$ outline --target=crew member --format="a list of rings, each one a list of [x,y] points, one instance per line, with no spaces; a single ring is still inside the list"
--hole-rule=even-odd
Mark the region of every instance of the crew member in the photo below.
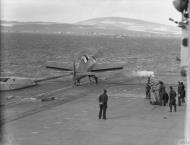
[[[181,91],[181,95],[182,103],[185,103],[185,98],[186,94],[185,87],[183,83],[184,82],[181,82],[181,86],[182,90]]]
[[[151,89],[150,82],[150,78],[149,76],[146,84],[146,99],[151,99],[151,95],[150,91]]]
[[[174,110],[176,113],[176,94],[175,89],[174,91],[172,86],[170,86],[169,98],[170,100],[169,107],[170,105],[170,112],[172,112],[172,106],[174,106]]]
[[[177,88],[178,94],[178,105],[181,106],[182,92],[182,86],[181,82],[178,82],[178,90]]]
[[[105,88],[103,94],[102,93],[99,97],[99,108],[100,106],[99,115],[99,119],[101,119],[102,115],[102,111],[103,113],[103,119],[106,120],[106,114],[107,106],[108,98],[107,91]]]
[[[168,102],[169,97],[167,92],[165,91],[164,95],[163,96],[164,105],[165,107]]]
[[[158,86],[158,83],[155,81],[154,80],[151,84],[151,94],[152,92],[151,96],[152,96],[150,99],[150,104],[155,105],[159,105],[160,104],[159,101]]]
[[[165,93],[166,92],[165,89],[164,83],[161,81],[159,81],[160,86],[159,87],[159,98],[160,102],[159,102],[162,107],[163,105],[163,96]]]

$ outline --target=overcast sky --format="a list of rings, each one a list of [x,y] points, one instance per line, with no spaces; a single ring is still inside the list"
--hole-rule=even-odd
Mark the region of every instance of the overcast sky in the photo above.
[[[1,0],[1,18],[4,20],[30,21],[44,21],[55,22],[74,23],[83,20],[99,17],[120,17],[140,19],[155,22],[166,24],[171,24],[173,23],[168,21],[169,16],[176,19],[176,20],[180,20],[180,14],[174,8],[171,0]]]

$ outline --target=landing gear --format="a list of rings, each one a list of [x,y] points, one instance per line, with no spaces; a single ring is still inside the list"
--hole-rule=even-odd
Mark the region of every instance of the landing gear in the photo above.
[[[88,78],[89,78],[90,83],[92,82],[92,83],[95,82],[96,84],[98,84],[98,77],[95,76],[95,75],[88,75]],[[80,85],[80,80],[85,77],[78,78],[74,80],[74,84],[75,86],[79,86]],[[86,77],[86,76],[85,76]]]
[[[80,84],[80,79],[76,79],[74,82],[75,87],[76,86],[79,86]]]
[[[97,77],[94,75],[90,75],[88,76],[91,83],[92,82],[93,82],[91,78],[93,78],[96,84],[98,84],[98,77]]]

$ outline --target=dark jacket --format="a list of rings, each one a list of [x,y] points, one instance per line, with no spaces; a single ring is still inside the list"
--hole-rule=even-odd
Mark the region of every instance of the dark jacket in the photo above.
[[[148,83],[146,86],[146,90],[148,93],[151,89],[151,87]]]
[[[163,96],[163,100],[167,103],[169,98],[168,93],[166,91]]]
[[[186,94],[185,90],[182,90],[181,95],[182,98],[185,98]]]
[[[101,103],[106,104],[108,100],[108,95],[105,93],[104,93],[100,95],[99,98],[99,103]]]
[[[183,83],[181,83],[181,86],[182,90],[185,90],[185,87]]]
[[[162,84],[159,88],[159,93],[160,97],[164,97],[162,96],[164,95],[166,91],[165,90],[165,86],[163,85]]]
[[[178,94],[181,94],[182,90],[182,86],[180,82],[178,85]]]
[[[170,90],[169,95],[170,99],[170,103],[171,102],[175,101],[176,96],[176,92],[174,90]]]

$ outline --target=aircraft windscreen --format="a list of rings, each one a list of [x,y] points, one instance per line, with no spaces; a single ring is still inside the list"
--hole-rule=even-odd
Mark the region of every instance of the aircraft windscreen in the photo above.
[[[81,59],[82,60],[86,63],[87,63],[88,59],[89,58],[85,55],[83,55]]]

